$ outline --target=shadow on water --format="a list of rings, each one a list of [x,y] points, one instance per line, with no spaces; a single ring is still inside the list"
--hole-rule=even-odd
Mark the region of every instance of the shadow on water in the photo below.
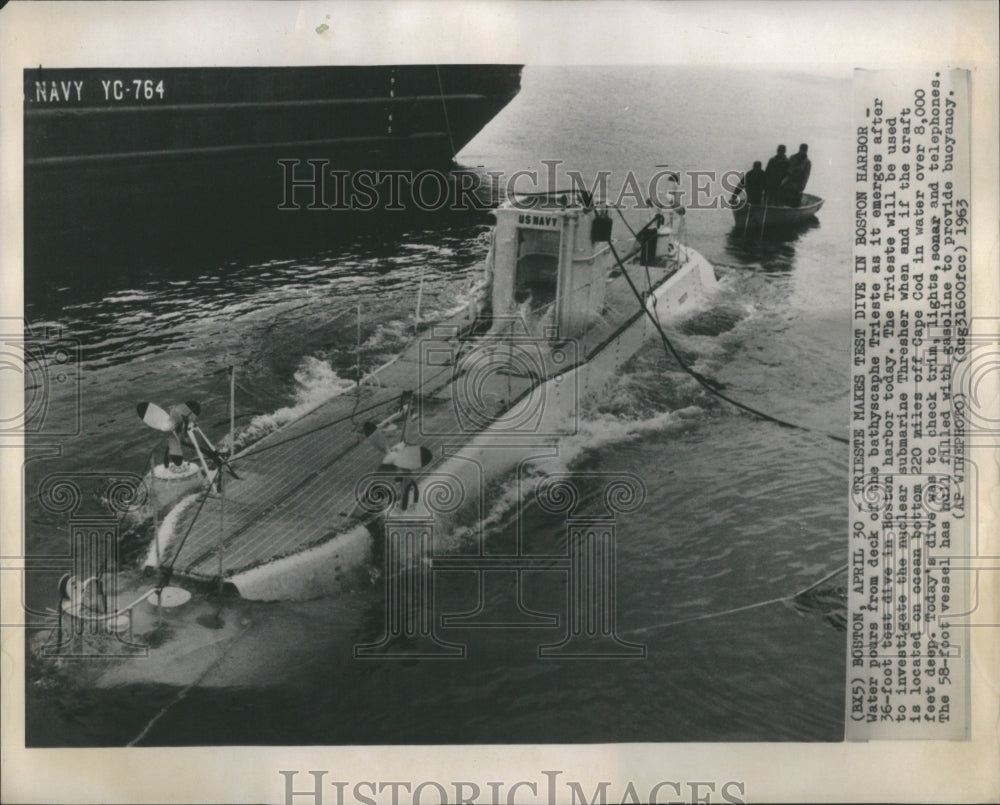
[[[820,227],[819,219],[813,218],[799,224],[761,232],[734,226],[726,235],[725,253],[738,265],[757,268],[766,272],[789,272],[795,268],[796,244],[807,233]]]
[[[250,201],[230,195],[206,198],[190,198],[166,192],[138,203],[133,195],[106,194],[98,204],[79,203],[69,217],[35,205],[25,220],[24,291],[27,310],[35,316],[57,311],[62,294],[70,292],[76,302],[97,299],[111,291],[135,287],[146,281],[180,281],[194,279],[223,265],[252,265],[280,259],[303,259],[325,251],[360,248],[371,257],[392,253],[400,242],[414,231],[443,234],[464,232],[487,223],[493,200],[478,194],[461,205],[446,204],[432,211],[408,202],[397,210],[376,209],[365,211],[323,208],[310,210],[305,202],[296,210],[281,210],[260,200]]]

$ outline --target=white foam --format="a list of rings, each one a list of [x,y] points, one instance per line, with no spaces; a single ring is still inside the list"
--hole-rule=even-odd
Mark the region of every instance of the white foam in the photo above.
[[[238,449],[254,442],[285,424],[299,418],[328,400],[339,395],[355,386],[354,382],[340,377],[329,363],[314,356],[305,356],[294,376],[297,386],[295,392],[295,403],[272,412],[255,417],[237,436],[236,443]]]
[[[494,487],[488,494],[490,498],[488,510],[473,523],[457,527],[441,541],[446,548],[454,548],[457,544],[480,535],[484,536],[501,524],[508,514],[529,501],[535,490],[545,475],[533,461],[528,461],[525,465],[530,471],[519,479],[511,476],[502,481],[498,487]]]
[[[183,513],[199,498],[200,493],[194,493],[179,501],[169,512],[161,523],[159,528],[152,541],[143,566],[154,568],[158,567],[158,560],[166,556],[166,551],[174,538],[178,522]]]
[[[464,290],[457,292],[454,305],[440,312],[432,312],[426,316],[422,316],[422,321],[451,318],[470,309],[479,309],[486,300],[486,292],[490,285],[491,276],[486,270],[478,273]]]
[[[105,297],[104,301],[113,304],[126,302],[147,301],[154,295],[152,293],[143,291],[124,291]]]
[[[348,531],[309,549],[264,564],[232,576],[230,580],[244,598],[256,600],[304,600],[332,594],[341,590],[349,577],[349,569],[363,566],[370,558],[371,537],[364,525],[357,525]]]
[[[403,320],[393,320],[388,322],[378,325],[370,337],[361,344],[362,350],[368,352],[382,350],[388,347],[396,348],[400,347],[408,341],[413,330],[408,330],[407,322]]]
[[[636,440],[649,433],[677,429],[683,426],[685,422],[704,413],[696,405],[675,411],[664,411],[644,419],[625,418],[611,414],[600,414],[589,418],[581,417],[576,432],[559,440],[559,454],[555,460],[564,469],[570,469],[587,451],[613,444]]]
[[[587,451],[611,444],[625,442],[641,438],[645,434],[682,428],[687,422],[701,417],[705,412],[696,405],[681,409],[662,412],[645,419],[633,419],[607,414],[581,419],[576,434],[559,438],[557,455],[531,457],[524,464],[526,472],[519,478],[509,475],[487,492],[489,508],[477,523],[458,527],[443,540],[446,547],[453,547],[458,542],[487,533],[501,524],[510,513],[529,501],[542,480],[549,474],[572,471],[574,465]]]

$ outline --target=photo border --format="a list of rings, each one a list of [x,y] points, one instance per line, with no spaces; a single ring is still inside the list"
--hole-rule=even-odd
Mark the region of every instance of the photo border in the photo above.
[[[757,2],[415,3],[183,3],[158,3],[10,3],[0,14],[0,316],[22,316],[23,217],[22,212],[22,70],[27,67],[264,65],[465,62],[481,61],[538,64],[648,63],[747,66],[849,77],[853,68],[967,67],[972,73],[974,288],[971,316],[994,317],[998,309],[997,5],[992,2],[761,3]],[[558,769],[589,793],[600,780],[614,780],[616,792],[631,780],[640,792],[662,781],[742,781],[745,801],[986,801],[1000,799],[997,676],[1000,660],[997,630],[972,631],[972,740],[963,742],[893,742],[862,744],[643,744],[410,747],[244,747],[148,749],[25,750],[24,745],[24,630],[9,627],[1,632],[3,689],[0,698],[3,802],[284,802],[284,779],[279,770],[328,770],[330,780],[542,780],[542,771]],[[0,443],[1,622],[13,623],[22,600],[15,559],[24,521],[19,487],[24,459],[23,444]],[[995,496],[979,495],[984,555],[1000,555]],[[997,489],[996,463],[981,468],[983,489]],[[996,571],[981,605],[997,612]],[[23,389],[3,378],[0,394],[23,394]]]

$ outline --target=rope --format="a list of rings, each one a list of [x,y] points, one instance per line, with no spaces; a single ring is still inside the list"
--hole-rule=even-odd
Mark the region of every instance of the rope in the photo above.
[[[809,592],[848,569],[849,565],[845,564],[825,576],[813,584],[801,590],[792,597],[793,599],[801,596],[808,592]]]
[[[452,134],[450,122],[443,87],[439,66],[435,63],[435,67],[444,117],[447,132],[451,149],[451,156],[454,157],[456,153],[455,143]]]
[[[222,471],[222,466],[219,466],[208,487],[202,492],[200,501],[194,516],[189,524],[187,529],[164,572],[162,562],[160,569],[161,580],[155,589],[159,594],[168,584],[173,571],[174,565],[181,552],[184,544],[191,532],[197,519],[210,495],[211,490],[217,481],[219,475]],[[158,534],[154,534],[154,539],[158,539]]]
[[[848,569],[848,565],[844,565],[809,586],[793,594],[741,606],[718,612],[705,614],[631,630],[621,634],[636,635],[661,630],[684,624],[718,618],[728,615],[751,610],[778,603],[794,600],[817,587]]]
[[[636,231],[632,229],[632,228],[619,207],[615,206],[614,208],[617,213],[626,227],[630,232],[632,234],[633,238],[637,239],[638,235]]]
[[[198,685],[213,671],[217,668],[246,634],[251,627],[247,626],[234,638],[232,642],[212,664],[193,681],[185,687],[169,702],[160,709],[147,723],[135,738],[128,742],[127,747],[134,747],[147,735],[155,724],[174,706],[186,697],[193,688]]]
[[[232,543],[249,529],[268,516],[299,489],[293,488],[266,508],[259,511],[256,515],[225,537],[222,544],[222,548],[229,547]],[[360,442],[355,442],[333,456],[329,461],[317,468],[308,476],[301,481],[302,487],[314,479],[322,472],[335,464],[357,447]],[[215,548],[209,547],[201,553],[190,559],[184,572],[189,572],[215,552],[219,550],[220,562],[223,554],[217,545]],[[220,569],[220,579],[222,578]]]
[[[639,304],[653,323],[660,336],[664,347],[682,369],[712,394],[736,407],[764,420],[769,421],[782,427],[820,434],[835,441],[848,444],[847,438],[819,431],[812,428],[775,417],[740,402],[722,393],[718,384],[702,375],[685,364],[664,331],[657,318],[649,309],[627,271],[613,244],[609,240],[609,247]]]

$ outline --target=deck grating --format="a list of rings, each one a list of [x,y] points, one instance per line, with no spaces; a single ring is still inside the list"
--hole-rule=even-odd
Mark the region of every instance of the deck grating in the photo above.
[[[420,388],[420,425],[408,424],[408,439],[429,446],[440,459],[443,445],[460,442],[461,424],[452,400],[453,365],[427,365],[420,371],[421,348],[416,341],[395,361],[378,372],[377,383],[368,383],[330,400],[294,422],[259,440],[232,460],[241,480],[226,478],[223,572],[227,576],[313,545],[355,526],[355,487],[359,478],[378,469],[382,454],[360,431],[365,420],[381,420],[397,411],[400,392]],[[220,497],[213,493],[205,502],[173,565],[178,573],[212,578],[218,574],[218,551],[220,531]],[[605,320],[600,322],[568,352],[571,362],[584,356],[614,332],[615,327],[637,311],[636,299],[621,276],[608,282]],[[533,380],[521,374],[496,374],[487,378],[481,393],[498,399],[498,416],[508,399],[515,399],[530,388]],[[173,534],[178,538],[185,533],[197,507],[192,505],[179,520]],[[565,368],[545,356],[545,373],[552,375]],[[645,270],[638,268],[630,273],[641,289],[646,287]],[[667,274],[663,268],[652,268],[649,273],[655,285]],[[386,434],[390,442],[400,437],[399,423]],[[172,557],[176,547],[168,545],[165,556]],[[468,323],[459,316],[454,323]]]

